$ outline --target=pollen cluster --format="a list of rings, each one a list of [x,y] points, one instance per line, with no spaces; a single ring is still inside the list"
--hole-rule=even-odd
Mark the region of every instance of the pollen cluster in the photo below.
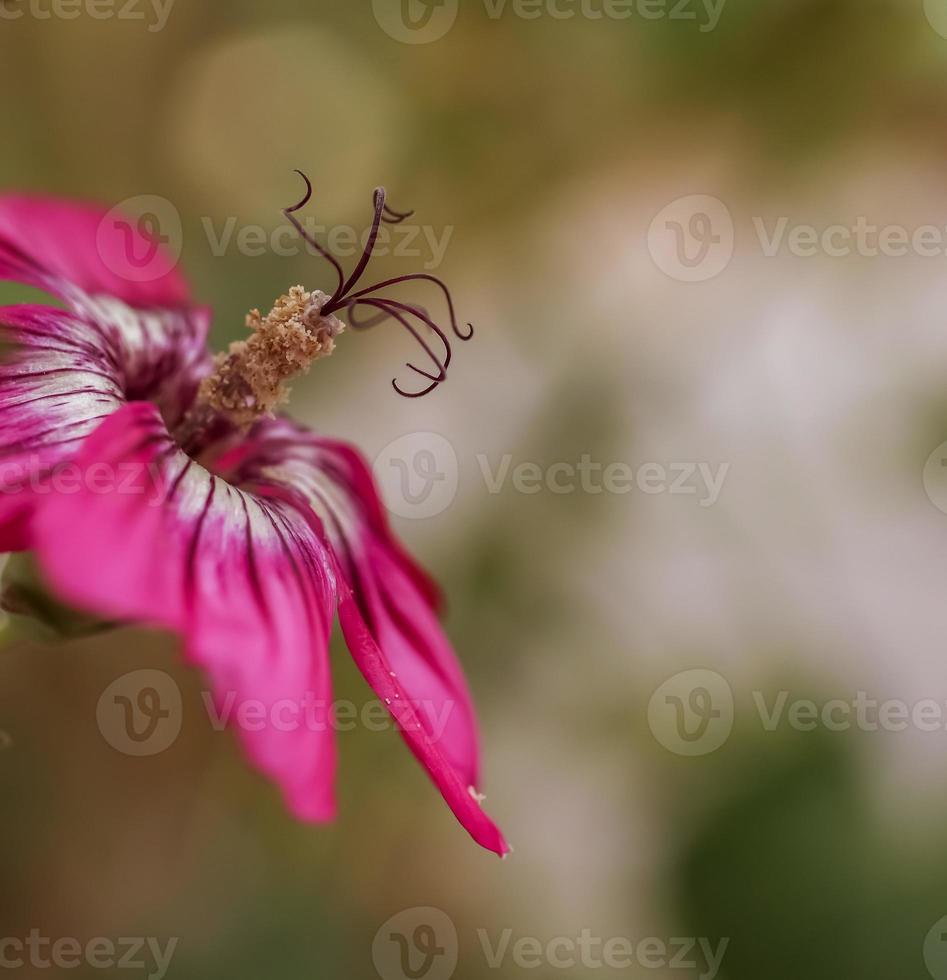
[[[271,311],[264,316],[256,308],[246,316],[246,325],[253,333],[247,340],[232,342],[228,351],[217,355],[214,372],[201,383],[197,398],[197,404],[227,417],[241,427],[248,427],[261,416],[270,414],[289,399],[287,380],[307,371],[313,362],[331,354],[335,347],[335,339],[344,329],[344,324],[334,315],[323,316],[321,311],[330,298],[321,291],[308,292],[301,286],[294,286],[276,301]]]

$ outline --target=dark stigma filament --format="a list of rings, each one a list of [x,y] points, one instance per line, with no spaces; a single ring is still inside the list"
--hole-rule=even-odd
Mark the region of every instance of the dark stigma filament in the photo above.
[[[307,186],[302,201],[282,211],[305,242],[332,265],[338,280],[335,290],[320,312],[326,316],[344,309],[350,326],[357,330],[370,328],[390,319],[402,326],[418,344],[431,363],[428,371],[408,361],[405,366],[428,383],[419,391],[406,390],[393,378],[392,385],[396,392],[406,398],[419,398],[431,392],[446,380],[452,357],[451,343],[447,333],[425,308],[415,303],[387,298],[380,291],[408,282],[431,282],[444,294],[451,331],[460,341],[469,341],[474,333],[473,325],[468,323],[466,333],[459,328],[450,291],[441,279],[426,272],[398,276],[355,290],[372,258],[381,223],[397,225],[413,215],[414,211],[398,212],[388,205],[384,187],[376,188],[373,195],[374,213],[372,226],[362,254],[347,279],[339,261],[308,233],[295,214],[308,204],[313,194],[312,183],[302,171],[296,170]],[[435,336],[443,349],[442,353],[434,350],[425,335],[426,330]],[[363,318],[357,312],[359,306],[372,312]]]

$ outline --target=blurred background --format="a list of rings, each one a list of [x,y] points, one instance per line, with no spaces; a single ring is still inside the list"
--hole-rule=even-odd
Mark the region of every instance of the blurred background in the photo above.
[[[341,735],[340,820],[328,828],[301,827],[206,716],[200,677],[181,666],[175,639],[134,629],[60,643],[14,623],[0,656],[0,936],[176,938],[168,977],[189,978],[632,976],[742,979],[947,977],[947,393],[947,3],[942,0],[699,0],[577,1],[243,0],[50,7],[55,0],[7,0],[0,24],[0,187],[99,200],[159,223],[202,301],[215,307],[214,347],[240,336],[247,309],[268,307],[289,285],[331,286],[329,271],[282,233],[281,209],[299,198],[298,166],[317,186],[310,213],[328,232],[365,231],[375,184],[417,215],[374,265],[378,277],[430,270],[447,279],[476,339],[456,347],[449,383],[417,402],[396,398],[389,383],[416,351],[394,326],[342,338],[337,355],[295,386],[292,413],[322,431],[354,441],[375,464],[399,533],[447,589],[448,624],[482,711],[488,808],[516,849],[503,863],[471,844],[397,737],[359,724]],[[165,750],[140,759],[116,750],[96,721],[100,698],[113,682],[138,669],[168,673],[181,693],[181,732]],[[363,706],[372,696],[336,642],[337,696]],[[137,972],[82,963],[72,976]],[[25,964],[21,976],[57,972]]]

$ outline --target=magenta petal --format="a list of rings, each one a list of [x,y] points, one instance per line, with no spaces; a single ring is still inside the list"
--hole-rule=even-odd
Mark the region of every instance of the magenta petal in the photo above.
[[[38,287],[63,299],[85,328],[69,330],[87,352],[107,357],[126,400],[149,400],[158,404],[171,425],[179,419],[192,400],[200,377],[207,372],[210,360],[205,344],[210,320],[209,310],[189,305],[187,284],[158,243],[149,242],[136,221],[129,222],[101,208],[43,198],[0,196],[0,278],[13,279]],[[19,330],[13,339],[19,345],[41,349],[56,339],[55,331],[33,331]],[[145,270],[123,267],[121,255],[153,256]],[[61,352],[65,357],[76,351],[76,343]]]
[[[10,476],[13,462],[32,456],[35,463],[49,465],[62,459],[109,414],[124,404],[121,370],[106,346],[82,320],[63,310],[40,306],[0,307],[0,338],[11,346],[0,366],[0,475]]]
[[[461,667],[435,615],[398,561],[383,544],[368,535],[350,549],[357,567],[351,581],[364,618],[375,640],[411,701],[428,734],[438,745],[466,785],[476,788],[480,787],[480,757],[478,732],[472,700]]]
[[[100,421],[124,403],[118,370],[101,344],[91,337],[88,325],[66,311],[40,306],[19,306],[0,309],[0,337],[12,347],[0,365],[0,551],[19,551],[30,547],[29,522],[35,502],[50,492],[55,468],[76,452],[83,439],[98,427]]]
[[[407,741],[465,827],[483,845],[504,854],[503,838],[479,807],[480,765],[476,717],[462,669],[432,609],[434,591],[425,575],[407,558],[390,531],[367,467],[355,450],[313,436],[283,421],[261,423],[252,430],[246,443],[226,460],[249,486],[280,486],[314,512],[337,558],[344,581],[339,584],[339,615],[351,651],[363,674],[400,725]]]
[[[330,722],[331,685],[327,650],[335,588],[331,560],[306,520],[291,507],[239,491],[187,458],[172,442],[154,406],[132,403],[111,416],[83,445],[75,461],[81,473],[90,476],[78,492],[53,494],[38,510],[34,522],[38,556],[53,585],[71,602],[101,615],[165,626],[182,634],[189,659],[209,673],[218,710],[238,712],[242,704],[262,708],[266,721],[239,726],[243,746],[256,766],[279,784],[294,814],[306,820],[326,820],[334,815],[335,742]],[[104,493],[91,477],[94,466],[98,473],[124,473],[131,482]]]
[[[466,783],[480,789],[479,741],[474,707],[461,666],[435,615],[434,607],[440,597],[430,579],[406,553],[392,533],[368,466],[356,450],[332,440],[314,440],[325,481],[333,487],[329,500],[344,502],[327,526],[363,616],[373,636],[407,692],[428,731]]]
[[[115,300],[101,300],[98,320],[90,320],[72,312],[46,306],[26,305],[0,308],[0,341],[5,346],[0,364],[0,550],[20,550],[30,547],[29,520],[34,502],[51,492],[55,467],[68,462],[85,438],[109,415],[132,398],[147,396],[160,406],[167,420],[178,420],[192,399],[206,355],[199,313],[158,311],[136,312]]]
[[[445,756],[437,742],[428,733],[425,725],[412,706],[410,698],[365,623],[352,594],[342,588],[339,601],[339,616],[343,631],[354,659],[371,686],[387,703],[391,713],[400,726],[404,739],[416,757],[425,768],[459,821],[478,844],[502,857],[511,851],[501,832],[483,810],[474,786],[466,782]]]
[[[443,605],[443,598],[440,588],[434,580],[410,555],[391,531],[386,510],[379,495],[371,471],[360,452],[350,445],[337,440],[309,436],[320,450],[327,471],[335,482],[344,487],[347,494],[359,502],[363,521],[386,546],[389,553],[398,559],[399,565],[410,578],[425,601],[435,610],[440,610]],[[458,665],[457,672],[462,674]]]
[[[102,295],[116,297],[136,308],[181,308],[189,303],[189,290],[172,257],[160,243],[152,240],[137,220],[117,218],[105,208],[52,198],[9,195],[0,197],[0,277],[13,279],[63,295],[63,283],[70,284],[93,296]]]

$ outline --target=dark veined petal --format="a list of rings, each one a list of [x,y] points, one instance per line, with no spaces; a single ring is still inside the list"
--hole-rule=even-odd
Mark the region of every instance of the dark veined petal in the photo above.
[[[79,316],[87,322],[90,341],[101,345],[120,370],[122,385],[127,400],[148,400],[159,406],[165,419],[172,425],[182,418],[193,399],[200,381],[211,369],[212,357],[205,344],[210,323],[210,310],[204,307],[181,310],[162,309],[134,310],[113,297],[83,297],[76,302]]]
[[[178,421],[193,398],[206,354],[202,343],[194,344],[196,313],[164,311],[134,312],[114,299],[95,300],[101,311],[94,319],[53,307],[34,305],[0,307],[0,487],[0,551],[15,551],[30,548],[29,519],[38,494],[48,492],[53,468],[69,460],[84,439],[108,415],[131,399],[147,397],[158,405],[170,425]]]
[[[102,420],[124,404],[120,373],[106,346],[90,335],[90,326],[69,312],[41,305],[0,308],[0,337],[7,347],[0,363],[0,551],[14,551],[29,548],[28,519],[38,496],[49,492],[53,469],[76,452],[82,440],[98,427]]]
[[[284,421],[262,421],[250,432],[244,445],[218,462],[223,470],[230,468],[238,482],[247,486],[281,486],[314,512],[337,558],[344,581],[339,588],[339,619],[356,664],[397,721],[407,743],[432,778],[463,825],[480,844],[503,855],[508,850],[501,835],[479,804],[480,766],[477,722],[471,698],[460,664],[437,619],[434,608],[435,590],[427,576],[409,559],[391,533],[368,468],[356,451],[338,442],[322,440]]]
[[[158,242],[149,240],[136,221],[120,219],[100,207],[47,198],[0,195],[0,279],[9,279],[40,288],[64,300],[73,313],[88,324],[87,345],[99,347],[113,360],[127,398],[156,401],[172,423],[186,409],[195,392],[199,375],[207,371],[210,360],[205,344],[211,316],[208,309],[190,305],[188,287],[172,258]],[[128,263],[127,255],[151,256],[145,278]],[[24,334],[19,340],[29,347],[32,335]]]
[[[0,307],[0,335],[8,346],[5,358],[0,363],[0,461],[32,452],[43,463],[52,463],[62,458],[61,447],[78,441],[93,430],[101,419],[124,403],[121,372],[106,346],[96,341],[87,324],[65,311],[43,306]]]
[[[208,672],[220,713],[249,702],[263,702],[265,723],[240,728],[241,741],[254,764],[281,787],[292,811],[303,820],[327,820],[334,815],[335,742],[332,729],[328,644],[335,594],[333,560],[306,518],[285,502],[240,491],[186,457],[174,444],[154,406],[134,402],[112,415],[84,442],[75,461],[81,476],[77,491],[53,493],[38,510],[33,523],[38,557],[53,586],[68,600],[100,615],[164,626],[183,636],[188,659]]]
[[[149,400],[158,405],[167,423],[173,426],[183,417],[211,360],[206,345],[210,311],[187,306],[188,291],[182,276],[156,243],[148,242],[134,223],[107,220],[104,209],[43,198],[0,196],[0,276],[43,289],[65,301],[70,310],[36,305],[0,308],[0,515],[0,551],[22,550],[30,546],[29,519],[38,494],[48,489],[51,468],[68,460],[88,433],[109,413],[130,400]],[[146,283],[122,275],[121,254],[143,255],[154,249]]]

